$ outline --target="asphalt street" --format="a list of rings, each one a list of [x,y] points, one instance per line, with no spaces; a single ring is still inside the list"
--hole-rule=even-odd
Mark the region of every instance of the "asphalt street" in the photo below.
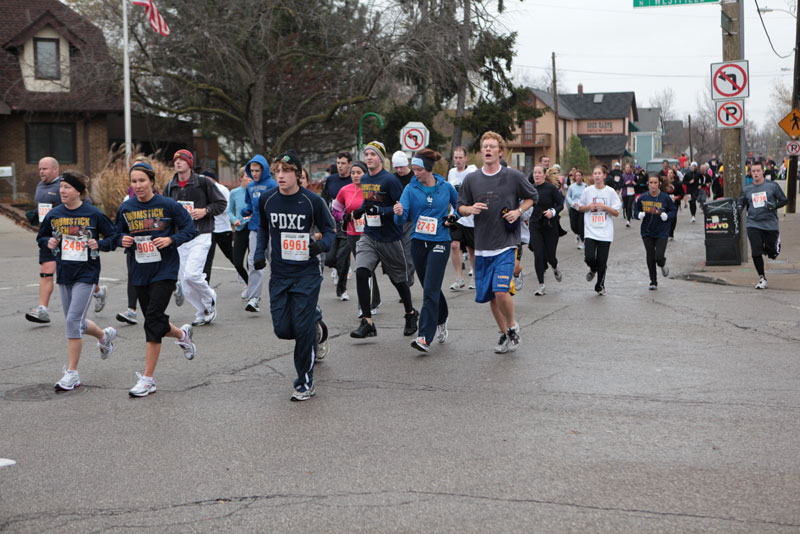
[[[51,392],[66,360],[63,317],[58,296],[51,301],[52,324],[38,327],[22,316],[38,299],[38,271],[34,235],[0,216],[0,456],[17,463],[0,469],[0,531],[15,532],[377,532],[630,532],[777,533],[800,532],[800,300],[797,292],[707,284],[681,279],[704,256],[702,228],[681,211],[677,235],[667,251],[672,276],[651,293],[637,221],[628,229],[617,219],[604,298],[594,293],[571,233],[559,245],[563,283],[546,274],[547,295],[536,298],[532,253],[525,251],[526,284],[515,299],[523,346],[516,352],[498,356],[492,350],[498,336],[488,306],[475,304],[472,291],[445,292],[451,309],[450,339],[424,356],[412,349],[402,333],[402,308],[387,278],[380,278],[384,304],[375,318],[379,336],[359,342],[347,335],[357,324],[355,301],[338,302],[327,269],[320,302],[332,335],[330,356],[316,368],[317,397],[306,403],[289,402],[293,376],[292,343],[274,338],[265,300],[260,314],[245,313],[235,272],[219,252],[212,282],[219,296],[218,318],[212,325],[195,329],[198,358],[188,362],[175,344],[165,343],[156,374],[157,394],[133,400],[127,394],[144,362],[143,326],[120,326],[113,317],[126,306],[123,254],[103,254],[103,275],[111,293],[105,310],[88,316],[102,327],[115,324],[119,332],[113,356],[102,362],[93,339],[85,341],[80,370],[83,388],[64,395]],[[177,325],[192,320],[193,309],[171,305],[168,311]],[[414,285],[415,303],[421,303],[419,283]]]

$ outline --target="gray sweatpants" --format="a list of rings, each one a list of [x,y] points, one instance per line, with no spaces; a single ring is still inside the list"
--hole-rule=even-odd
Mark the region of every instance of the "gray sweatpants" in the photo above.
[[[59,288],[63,310],[66,322],[66,335],[67,339],[81,339],[88,327],[88,322],[86,318],[91,303],[95,285],[80,282],[70,285],[59,285]]]
[[[254,267],[254,260],[257,244],[258,231],[251,230],[249,236],[248,271],[247,299],[257,298],[261,298],[262,287],[265,274],[265,269],[257,270]],[[269,250],[264,253],[269,263]]]

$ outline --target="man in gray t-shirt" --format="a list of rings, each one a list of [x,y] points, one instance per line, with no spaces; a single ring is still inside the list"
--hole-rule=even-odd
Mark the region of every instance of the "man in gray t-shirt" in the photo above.
[[[521,172],[499,165],[505,147],[503,138],[494,132],[487,132],[481,137],[482,168],[466,176],[459,191],[458,210],[461,216],[474,215],[476,262],[475,266],[476,302],[481,303],[490,302],[490,308],[502,334],[494,352],[501,353],[516,349],[520,343],[519,327],[514,318],[514,307],[510,292],[517,247],[520,243],[520,218],[523,212],[530,208],[538,198],[537,191]]]
[[[753,183],[744,188],[738,201],[739,210],[747,207],[748,212],[747,227],[747,233],[754,265],[759,275],[760,279],[754,288],[759,289],[767,289],[767,282],[765,275],[763,255],[765,254],[772,259],[776,258],[780,251],[779,219],[776,211],[787,204],[787,199],[781,188],[776,182],[764,180],[763,162],[757,161],[751,165],[751,173],[753,177]]]

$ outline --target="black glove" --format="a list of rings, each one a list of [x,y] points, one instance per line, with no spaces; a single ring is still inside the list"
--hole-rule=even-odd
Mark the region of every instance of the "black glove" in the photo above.
[[[255,270],[261,270],[265,268],[266,266],[266,260],[263,256],[258,258],[254,258],[254,260],[253,265]]]
[[[379,207],[376,205],[370,205],[365,211],[365,213],[372,216],[380,214],[379,213]]]
[[[346,225],[347,224],[351,221],[351,214],[349,213],[344,213],[342,217],[342,223]]]
[[[321,242],[319,241],[313,241],[309,246],[309,253],[310,257],[314,257],[318,255],[322,252],[323,252],[323,248]]]
[[[443,218],[443,221],[449,225],[451,225],[455,224],[458,219],[458,216],[454,214],[451,214]]]
[[[770,211],[774,211],[777,210],[777,204],[773,202],[766,201],[765,204],[765,208]]]
[[[360,208],[361,209],[357,209],[352,212],[352,219],[360,219],[364,216],[365,212],[365,210]]]

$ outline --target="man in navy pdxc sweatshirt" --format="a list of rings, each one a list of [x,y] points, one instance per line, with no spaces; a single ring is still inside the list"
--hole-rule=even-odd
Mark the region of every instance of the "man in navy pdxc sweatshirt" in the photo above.
[[[257,154],[245,165],[245,172],[253,181],[248,184],[245,191],[245,206],[241,214],[246,217],[251,216],[248,225],[250,231],[249,240],[248,269],[247,304],[245,310],[251,312],[260,312],[259,306],[264,275],[263,270],[253,268],[259,225],[259,213],[258,206],[260,196],[271,190],[277,188],[277,183],[271,176],[269,167],[264,156]]]
[[[293,401],[305,401],[314,396],[313,369],[316,358],[325,357],[321,351],[318,355],[318,342],[325,342],[326,328],[321,319],[321,311],[317,305],[322,280],[317,255],[330,249],[335,239],[333,219],[323,200],[317,195],[299,186],[302,165],[294,151],[289,151],[277,157],[272,169],[277,179],[278,189],[261,195],[258,202],[259,224],[254,263],[257,270],[266,267],[266,251],[269,250],[270,274],[269,286],[270,306],[274,331],[278,338],[295,340],[294,361],[298,377],[294,382]],[[322,236],[320,240],[312,240],[314,226]]]

